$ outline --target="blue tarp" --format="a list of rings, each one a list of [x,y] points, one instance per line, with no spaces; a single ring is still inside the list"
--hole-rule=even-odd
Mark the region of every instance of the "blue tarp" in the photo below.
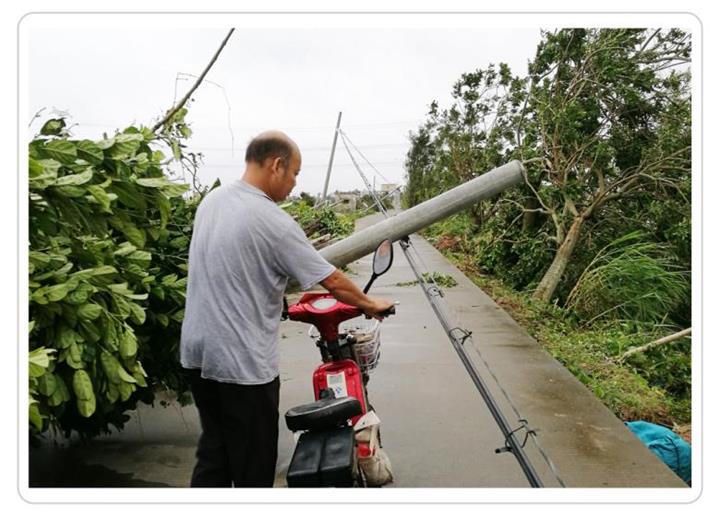
[[[691,484],[691,446],[670,429],[659,425],[643,421],[634,421],[625,423],[628,428],[659,458],[679,476],[684,481],[689,485]]]

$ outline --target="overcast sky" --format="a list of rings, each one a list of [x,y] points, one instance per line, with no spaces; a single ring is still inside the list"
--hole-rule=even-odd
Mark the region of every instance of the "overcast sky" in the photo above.
[[[244,149],[250,137],[267,128],[282,129],[298,142],[303,154],[303,167],[294,193],[322,191],[338,110],[343,112],[341,128],[389,182],[403,182],[403,163],[409,144],[407,134],[422,122],[432,99],[447,107],[452,85],[462,73],[506,61],[516,74],[524,74],[540,39],[540,29],[429,29],[352,29],[237,29],[203,84],[195,94],[188,118],[194,133],[187,146],[206,155],[199,179],[209,185],[217,176],[225,183],[241,176],[244,166]],[[227,29],[89,29],[57,28],[28,30],[29,120],[41,108],[64,110],[72,117],[74,137],[96,139],[132,123],[149,124],[172,105],[178,73],[200,74],[226,34]],[[362,183],[342,145],[338,143],[329,191],[362,188]],[[190,79],[177,82],[178,99],[192,86]],[[374,173],[367,165],[363,167],[372,182]],[[378,185],[386,181],[381,177],[376,178]]]

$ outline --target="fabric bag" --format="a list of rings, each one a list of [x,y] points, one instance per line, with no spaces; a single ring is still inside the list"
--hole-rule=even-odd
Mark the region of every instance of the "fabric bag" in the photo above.
[[[368,487],[376,487],[384,485],[393,481],[393,477],[391,465],[389,458],[384,450],[378,444],[378,438],[379,424],[374,424],[364,428],[356,433],[356,441],[359,443],[367,443],[371,452],[370,456],[358,458],[360,468],[365,476]]]

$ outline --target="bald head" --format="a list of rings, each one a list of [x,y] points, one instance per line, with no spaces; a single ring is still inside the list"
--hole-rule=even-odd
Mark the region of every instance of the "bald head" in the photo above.
[[[286,166],[294,154],[299,157],[300,153],[297,144],[284,133],[277,130],[272,130],[261,133],[251,140],[246,150],[245,159],[246,163],[255,163],[262,166],[267,159],[281,158]]]
[[[246,168],[242,180],[265,192],[272,200],[279,202],[285,199],[296,185],[296,178],[300,171],[302,161],[300,151],[296,143],[281,131],[272,130],[264,132],[255,137],[249,144],[246,151]]]

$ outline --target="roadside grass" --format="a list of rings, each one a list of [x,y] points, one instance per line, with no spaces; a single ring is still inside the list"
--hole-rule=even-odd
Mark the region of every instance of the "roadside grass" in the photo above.
[[[616,358],[626,350],[653,340],[659,336],[650,329],[639,329],[637,325],[614,320],[585,327],[567,310],[535,300],[527,293],[517,291],[505,285],[499,279],[483,274],[478,268],[469,249],[469,236],[463,224],[448,218],[450,226],[434,225],[423,235],[511,316],[557,360],[562,364],[606,405],[619,418],[625,421],[642,419],[671,427],[689,441],[691,415],[689,397],[673,396],[664,386],[664,378],[653,377],[646,369],[647,364],[640,360],[630,360],[621,364]]]
[[[434,281],[439,287],[446,288],[451,288],[457,286],[457,281],[452,276],[434,271],[430,273],[423,273],[422,275],[425,282]],[[399,282],[394,285],[400,287],[417,285],[419,282],[416,280],[412,280],[414,281]]]

